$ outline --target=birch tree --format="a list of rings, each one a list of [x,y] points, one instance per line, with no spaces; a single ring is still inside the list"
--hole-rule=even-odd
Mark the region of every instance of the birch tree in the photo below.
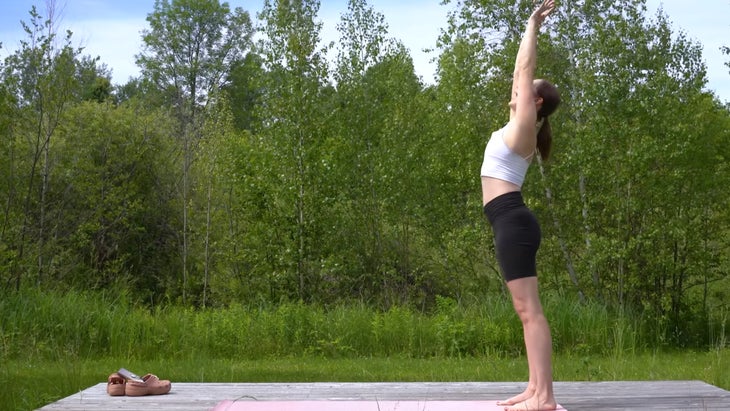
[[[317,232],[321,227],[317,190],[320,173],[317,154],[325,137],[325,120],[331,111],[323,102],[329,100],[325,92],[327,84],[328,70],[325,58],[326,48],[321,45],[320,35],[322,24],[317,19],[320,3],[315,0],[265,0],[260,16],[263,37],[256,52],[262,56],[264,71],[262,105],[259,111],[260,128],[255,131],[274,149],[275,169],[270,171],[280,178],[273,189],[278,195],[276,207],[282,219],[272,224],[271,234],[285,235],[274,240],[283,244],[276,257],[282,263],[279,268],[287,281],[291,281],[294,298],[308,300],[317,286],[318,262],[314,247],[318,240]],[[292,222],[289,231],[287,221]]]

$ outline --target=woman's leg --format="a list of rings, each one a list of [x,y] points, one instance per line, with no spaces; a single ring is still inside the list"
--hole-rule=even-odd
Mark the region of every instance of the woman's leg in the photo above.
[[[552,367],[552,347],[550,330],[539,299],[537,277],[528,277],[509,281],[507,285],[512,297],[514,307],[522,323],[530,376],[527,390],[522,394],[517,396],[519,400],[512,403],[513,407],[507,407],[506,410],[553,410],[557,406],[553,392]]]

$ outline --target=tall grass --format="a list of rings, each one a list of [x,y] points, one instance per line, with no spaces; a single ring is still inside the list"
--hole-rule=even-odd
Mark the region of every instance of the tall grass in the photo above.
[[[403,307],[395,307],[383,312],[361,304],[326,308],[296,303],[286,303],[276,306],[252,307],[236,306],[220,309],[195,310],[188,308],[169,307],[150,310],[130,304],[124,295],[95,294],[78,292],[59,294],[29,291],[3,295],[0,301],[0,359],[44,359],[112,357],[139,359],[177,358],[182,359],[201,357],[252,359],[298,355],[317,355],[329,358],[398,356],[406,358],[489,356],[514,356],[522,354],[523,348],[521,327],[509,302],[500,297],[465,306],[447,298],[439,299],[435,311],[427,314]],[[602,306],[548,298],[545,309],[551,324],[555,352],[588,355],[619,355],[660,346],[653,326],[636,314],[611,312]],[[726,343],[724,332],[726,316],[712,324],[714,345],[722,350]]]

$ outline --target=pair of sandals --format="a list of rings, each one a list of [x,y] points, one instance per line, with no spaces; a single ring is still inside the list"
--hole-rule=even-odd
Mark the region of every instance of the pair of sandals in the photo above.
[[[123,368],[117,372],[113,373],[108,377],[107,392],[110,396],[133,396],[156,395],[167,394],[171,389],[171,384],[169,380],[160,380],[156,375],[150,374],[140,377]]]

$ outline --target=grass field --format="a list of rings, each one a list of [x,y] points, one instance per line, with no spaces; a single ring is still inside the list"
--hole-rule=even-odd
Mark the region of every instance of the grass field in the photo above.
[[[123,366],[142,374],[149,372],[174,382],[304,382],[327,381],[369,382],[384,381],[526,381],[527,373],[520,326],[509,304],[499,298],[467,307],[445,298],[435,312],[424,313],[398,306],[383,312],[361,305],[326,308],[295,303],[268,307],[231,307],[209,310],[168,307],[154,310],[101,296],[80,293],[48,294],[34,293],[0,295],[0,410],[32,410],[104,381],[108,375]],[[679,348],[663,342],[662,335],[648,318],[611,312],[601,306],[556,300],[546,302],[555,348],[554,375],[556,381],[699,380],[730,390],[730,353],[724,333],[725,322],[706,324],[712,342],[703,347]]]

